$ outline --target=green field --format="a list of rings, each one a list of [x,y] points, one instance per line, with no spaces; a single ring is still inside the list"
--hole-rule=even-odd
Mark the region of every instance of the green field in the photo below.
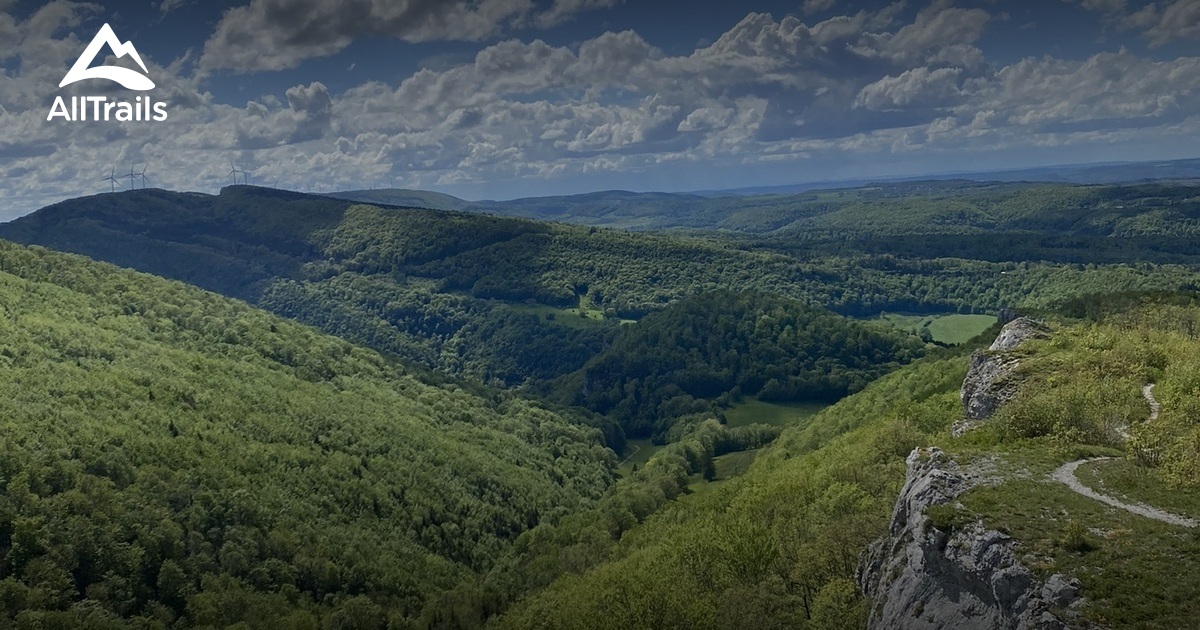
[[[795,426],[809,420],[828,405],[821,403],[774,403],[762,401],[756,398],[746,398],[732,406],[725,411],[728,426],[733,427],[744,426],[757,423],[779,426]]]
[[[808,421],[828,405],[821,403],[774,403],[762,401],[755,398],[745,398],[725,411],[727,426],[738,427],[758,423],[779,426],[796,426]],[[627,447],[617,471],[624,475],[633,471],[635,465],[641,467],[663,447],[652,443],[650,439],[632,439],[627,441]],[[747,469],[753,460],[757,450],[727,454],[715,459],[719,479],[725,479],[739,475]]]
[[[717,474],[716,480],[724,480],[741,475],[747,471],[757,455],[760,449],[753,449],[744,451],[727,454],[713,459]]]
[[[933,341],[950,345],[957,345],[967,342],[996,323],[997,319],[994,315],[968,314],[930,315],[916,315],[892,313],[884,313],[875,319],[900,329],[917,333],[923,328],[927,328]]]
[[[635,466],[641,467],[664,446],[653,444],[650,439],[629,439],[627,443],[625,455],[618,468],[619,474],[626,475],[633,471]]]
[[[505,307],[518,312],[533,314],[543,318],[547,318],[571,326],[589,326],[606,321],[604,311],[589,307],[562,308],[541,304],[506,303]],[[636,323],[636,320],[628,319],[611,320],[624,324]]]
[[[955,314],[937,318],[930,322],[928,327],[933,339],[937,342],[954,345],[965,343],[994,325],[998,321],[994,315],[959,315]]]

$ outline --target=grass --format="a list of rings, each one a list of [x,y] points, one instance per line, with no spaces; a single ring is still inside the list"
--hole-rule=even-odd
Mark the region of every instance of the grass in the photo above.
[[[997,317],[990,315],[961,315],[957,314],[935,318],[928,325],[930,333],[935,341],[946,344],[955,345],[969,341],[992,326],[997,322]]]
[[[1164,484],[1155,471],[1140,466],[1128,460],[1119,459],[1090,463],[1079,467],[1077,477],[1086,485],[1100,492],[1131,502],[1139,502],[1180,515],[1200,519],[1200,489],[1173,489]]]
[[[1102,626],[1128,628],[1189,628],[1200,615],[1200,532],[1162,523],[1107,506],[1071,492],[1066,487],[1047,478],[1052,469],[1074,455],[1053,455],[1048,441],[1041,448],[1027,444],[1021,452],[1004,453],[998,469],[1005,481],[997,486],[975,488],[961,497],[963,506],[987,525],[1010,535],[1019,543],[1017,554],[1041,579],[1058,572],[1078,577],[1083,585],[1082,594],[1091,602],[1084,610],[1084,619]]]
[[[732,453],[714,458],[714,463],[717,473],[716,480],[724,480],[741,475],[747,471],[757,455],[760,449],[753,449]]]
[[[653,444],[650,439],[628,439],[624,458],[618,467],[618,472],[622,475],[627,475],[633,472],[634,466],[641,467],[655,454],[664,447],[660,445]]]
[[[762,449],[752,449],[723,455],[713,459],[716,470],[716,477],[711,481],[705,480],[700,472],[690,475],[688,486],[689,491],[684,498],[692,497],[709,492],[721,486],[726,482],[747,472],[759,453]]]
[[[807,422],[829,405],[822,403],[774,403],[762,401],[755,398],[746,398],[725,411],[728,427],[738,427],[758,423],[779,426],[796,426]],[[652,443],[649,439],[633,439],[628,441],[624,459],[618,467],[618,472],[623,475],[631,473],[635,465],[641,467],[663,447]],[[725,455],[714,459],[717,469],[719,479],[725,479],[742,474],[750,465],[758,451],[750,450]]]
[[[561,308],[540,304],[521,304],[507,303],[506,307],[518,312],[532,314],[544,319],[552,318],[556,322],[564,325],[578,327],[590,327],[605,322],[603,311],[591,309],[567,308]]]
[[[616,321],[622,324],[634,324],[636,320],[627,319],[607,320],[603,310],[592,307],[589,301],[581,298],[579,306],[570,308],[562,308],[541,304],[503,302],[506,307],[518,312],[532,314],[545,319],[549,318],[559,323],[570,326],[582,327],[591,326],[608,321]]]
[[[917,333],[923,328],[927,328],[932,338],[935,342],[951,345],[966,343],[995,324],[998,319],[992,315],[965,314],[931,315],[919,315],[892,313],[884,312],[874,320],[881,321],[901,330]]]
[[[756,398],[745,398],[724,411],[728,427],[738,427],[758,423],[779,426],[796,426],[809,420],[829,405],[822,403],[775,403],[762,401]]]

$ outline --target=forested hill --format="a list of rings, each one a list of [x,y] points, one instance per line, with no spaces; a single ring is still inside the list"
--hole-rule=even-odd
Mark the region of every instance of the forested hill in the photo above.
[[[600,432],[507,393],[482,397],[452,385],[427,385],[381,355],[197,288],[64,254],[0,242],[0,616],[22,627],[122,627],[118,620],[136,620],[136,627],[225,627],[243,622],[253,627],[401,627],[442,609],[441,595],[493,566],[522,531],[594,504],[612,486],[613,453],[602,445]]]
[[[676,417],[713,411],[712,402],[754,395],[769,401],[815,401],[832,402],[863,388],[867,383],[921,354],[923,345],[916,337],[882,325],[862,324],[787,298],[760,293],[722,290],[682,300],[621,331],[613,345],[557,387],[562,401],[580,405],[615,418],[632,437],[666,433]]]
[[[362,190],[329,193],[330,197],[373,204],[442,210],[463,210],[473,203],[450,195],[429,191],[406,189],[368,189]]]
[[[551,380],[576,371],[608,345],[624,320],[635,320],[686,297],[728,287],[774,294],[856,316],[874,316],[881,312],[992,312],[1004,306],[1048,306],[1074,295],[1113,290],[1151,289],[1172,290],[1195,285],[1199,279],[1191,267],[1173,266],[994,263],[944,257],[898,257],[890,253],[828,252],[790,240],[786,254],[757,250],[721,239],[645,234],[457,212],[366,206],[332,198],[236,185],[216,196],[143,189],[64,201],[0,227],[0,238],[73,252],[218,291],[449,374],[507,386]]]
[[[455,202],[454,209],[635,230],[693,229],[722,230],[759,235],[780,234],[803,238],[894,236],[921,234],[1033,233],[1051,235],[1138,237],[1190,237],[1200,233],[1200,188],[1194,183],[1165,182],[1084,185],[1041,182],[984,182],[961,180],[936,180],[887,183],[786,194],[704,197],[695,195],[614,191],[558,197],[531,198],[500,202]],[[342,194],[347,198],[376,202],[390,198],[386,190]],[[393,191],[396,199],[414,198],[409,191]]]

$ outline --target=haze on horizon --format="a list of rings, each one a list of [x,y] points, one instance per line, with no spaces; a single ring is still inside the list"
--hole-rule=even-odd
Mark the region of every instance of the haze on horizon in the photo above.
[[[854,2],[823,0],[736,3],[597,0],[478,0],[450,4],[433,0],[262,0],[81,3],[0,1],[0,193],[8,202],[0,218],[9,219],[60,199],[108,191],[104,176],[146,163],[151,186],[212,192],[229,183],[230,162],[254,173],[254,182],[306,191],[387,186],[436,190],[471,199],[522,197],[609,189],[689,191],[957,171],[980,171],[1054,164],[1195,157],[1200,128],[1200,0],[1114,0]],[[58,83],[103,23],[137,47],[157,87],[147,94],[171,107],[166,123],[71,123],[45,120],[56,95],[99,94],[132,99],[132,94],[96,79],[57,89]]]

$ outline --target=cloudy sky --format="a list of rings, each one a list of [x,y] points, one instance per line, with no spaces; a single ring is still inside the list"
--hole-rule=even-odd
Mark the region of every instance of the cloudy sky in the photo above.
[[[439,190],[478,200],[613,189],[678,191],[1080,162],[1200,156],[1200,0],[913,0],[896,2],[645,0],[147,0],[108,3],[0,1],[0,219],[22,214],[63,198],[107,191],[109,169],[145,168],[152,186],[213,192],[228,183],[231,162],[254,173],[254,182],[306,191],[392,186]],[[98,95],[130,101],[138,94],[99,78],[58,89],[60,81],[104,22],[137,47],[157,88],[144,94],[168,104],[169,120],[160,124],[46,121],[55,96]],[[95,62],[127,66],[129,59],[109,58]]]

